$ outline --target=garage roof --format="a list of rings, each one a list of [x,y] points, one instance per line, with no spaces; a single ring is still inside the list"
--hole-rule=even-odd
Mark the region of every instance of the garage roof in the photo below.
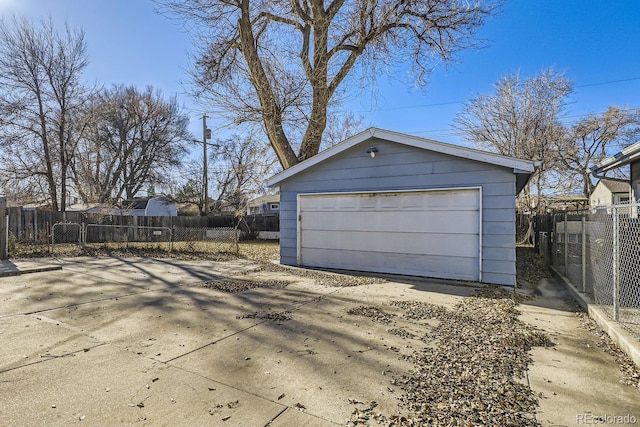
[[[271,177],[267,182],[268,186],[273,186],[302,172],[326,160],[339,154],[348,149],[366,141],[375,138],[449,155],[512,169],[517,176],[517,193],[524,187],[532,174],[539,165],[539,162],[520,159],[451,144],[377,128],[370,128],[302,162]]]

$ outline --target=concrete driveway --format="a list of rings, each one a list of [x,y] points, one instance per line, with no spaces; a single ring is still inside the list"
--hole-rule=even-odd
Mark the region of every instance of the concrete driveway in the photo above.
[[[162,425],[307,426],[343,425],[355,410],[376,401],[379,413],[397,414],[400,391],[390,380],[415,368],[409,357],[423,342],[388,333],[390,326],[366,317],[350,315],[348,310],[361,306],[383,306],[392,313],[391,300],[421,301],[452,308],[476,290],[472,287],[406,280],[351,287],[323,286],[306,277],[275,271],[248,272],[257,266],[249,260],[236,260],[227,262],[104,258],[78,258],[61,260],[62,270],[0,278],[0,425],[54,426],[59,425]],[[580,395],[580,408],[571,408],[572,400],[563,395],[562,406],[549,385],[547,369],[534,370],[536,377],[528,380],[542,392],[550,391],[541,404],[545,419],[557,418],[553,404],[570,413],[568,419],[589,406]],[[208,281],[233,278],[237,281],[290,282],[285,288],[257,288],[235,293],[224,292],[202,285]],[[422,337],[433,325],[428,322],[412,321],[397,316],[393,327]],[[552,322],[558,311],[531,305],[524,313],[533,322]],[[540,368],[547,362],[558,366],[558,356],[540,349]],[[625,410],[635,413],[633,402]],[[627,391],[632,402],[635,390]]]
[[[92,425],[220,425],[343,425],[358,403],[376,401],[381,412],[397,413],[397,390],[390,384],[390,377],[411,370],[412,364],[398,356],[412,351],[409,341],[386,332],[386,325],[346,313],[353,306],[381,304],[391,298],[425,299],[450,305],[474,289],[463,287],[452,288],[454,292],[427,293],[410,284],[382,284],[342,288],[320,286],[303,277],[263,272],[252,275],[243,274],[253,266],[247,261],[216,262],[102,258],[62,259],[63,270],[0,278],[0,425],[67,425],[79,422]],[[237,275],[240,280],[291,280],[285,289],[259,288],[231,294],[199,285],[204,281]]]

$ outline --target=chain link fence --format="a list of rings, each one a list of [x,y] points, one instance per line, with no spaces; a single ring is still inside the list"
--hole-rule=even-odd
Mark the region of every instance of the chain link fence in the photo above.
[[[70,247],[118,250],[140,249],[145,250],[157,250],[196,253],[214,253],[225,252],[238,253],[240,232],[237,228],[229,227],[172,227],[156,226],[66,223],[55,223],[51,229],[51,243],[50,250],[52,254],[70,252]]]
[[[177,227],[173,229],[173,249],[182,252],[200,253],[221,252],[228,252],[237,253],[239,250],[238,244],[239,238],[239,230],[231,227],[201,228],[195,228]]]
[[[571,282],[576,288],[592,297],[608,316],[640,339],[640,220],[638,216],[640,204],[634,203],[551,214],[551,227],[547,230],[538,230],[538,248]]]
[[[125,248],[158,249],[171,250],[172,232],[170,227],[139,226],[125,225],[84,224],[82,246],[89,246],[119,248]]]
[[[55,223],[51,228],[50,252],[54,255],[56,247],[59,251],[62,247],[76,246],[82,244],[83,226],[77,223],[63,222],[65,223]]]
[[[237,253],[239,249],[238,241],[247,241],[264,238],[279,240],[279,215],[215,216],[139,216],[73,212],[60,212],[46,211],[17,207],[8,208],[6,242],[10,257],[40,257],[52,254],[71,256],[87,255],[86,249],[127,250],[141,249],[195,253],[204,255],[222,253]]]

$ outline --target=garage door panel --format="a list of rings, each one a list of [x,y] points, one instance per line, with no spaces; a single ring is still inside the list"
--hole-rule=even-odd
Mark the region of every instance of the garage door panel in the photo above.
[[[467,190],[449,190],[445,191],[430,191],[429,197],[425,198],[423,193],[377,193],[351,194],[346,195],[336,194],[317,196],[305,196],[301,201],[304,209],[327,211],[355,211],[372,210],[389,211],[414,210],[422,210],[426,209],[438,211],[465,210],[473,209],[479,205],[479,193]]]
[[[447,190],[379,193],[302,195],[299,199],[299,263],[303,265],[321,267],[469,280],[480,280],[480,255],[481,235],[480,214],[481,202],[479,189],[453,189]]]
[[[305,230],[325,230],[329,229],[339,231],[369,231],[374,230],[379,231],[425,233],[438,232],[448,227],[452,222],[458,224],[455,229],[449,231],[454,234],[458,233],[465,234],[469,233],[478,234],[479,230],[478,211],[454,211],[450,212],[412,211],[395,212],[391,211],[379,212],[360,212],[345,216],[344,212],[334,211],[328,212],[317,212],[304,212]]]
[[[436,255],[470,257],[477,256],[478,238],[472,234],[454,234],[430,233],[429,235],[410,233],[404,233],[401,237],[395,232],[347,231],[343,232],[338,236],[325,231],[311,230],[306,230],[305,234],[301,243],[304,248],[326,249],[336,251],[343,250],[371,252]]]
[[[454,258],[446,256],[410,254],[384,254],[360,251],[336,251],[328,249],[308,249],[304,252],[311,260],[323,259],[322,265],[317,265],[312,262],[304,262],[305,266],[341,269],[354,269],[345,267],[343,259],[347,258],[358,265],[357,271],[379,272],[395,274],[421,276],[462,280],[477,280],[477,260],[473,258]]]

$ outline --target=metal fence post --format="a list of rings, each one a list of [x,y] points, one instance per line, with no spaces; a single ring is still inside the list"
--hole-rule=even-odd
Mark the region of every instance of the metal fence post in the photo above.
[[[169,252],[172,252],[173,248],[174,235],[175,231],[175,227],[173,223],[173,221],[171,221],[171,226],[169,232]]]
[[[557,224],[555,210],[552,215],[552,231],[550,236],[550,244],[549,242],[551,264],[556,266],[557,242]]]
[[[50,252],[53,257],[54,253],[55,235],[55,224],[52,224],[50,227],[50,236],[49,240],[50,246]]]
[[[582,227],[582,236],[581,265],[582,269],[581,273],[582,281],[582,292],[586,292],[586,270],[587,272],[586,263],[587,263],[586,256],[586,212],[583,210],[581,219]]]
[[[613,221],[613,264],[612,268],[613,290],[613,321],[619,321],[619,222],[617,205],[612,207]]]
[[[0,260],[4,260],[8,259],[8,232],[7,221],[8,215],[5,219],[7,213],[6,197],[0,197]]]
[[[568,214],[565,210],[564,217],[564,258],[565,276],[568,276]]]

